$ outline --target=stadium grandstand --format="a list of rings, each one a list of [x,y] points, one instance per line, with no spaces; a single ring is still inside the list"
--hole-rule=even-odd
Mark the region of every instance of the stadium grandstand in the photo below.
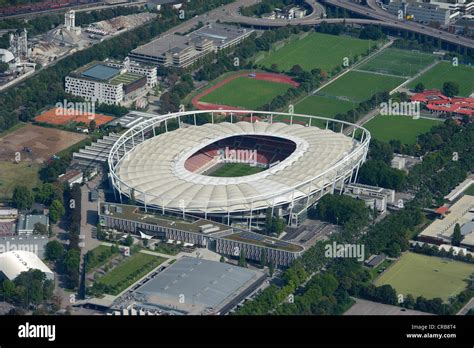
[[[132,197],[146,208],[160,209],[164,213],[184,216],[187,214],[250,230],[259,228],[264,222],[268,211],[285,219],[290,226],[298,226],[304,218],[308,208],[317,202],[319,198],[338,189],[342,191],[345,183],[356,180],[358,169],[365,160],[370,140],[370,133],[363,128],[344,121],[326,119],[314,116],[248,111],[215,110],[211,111],[194,111],[171,114],[150,119],[136,125],[120,136],[111,149],[108,159],[111,183],[115,190],[117,199]],[[321,119],[326,122],[326,127],[320,128],[310,125],[320,123]],[[275,117],[289,119],[287,123],[273,121]],[[242,122],[243,117],[250,118],[250,122]],[[299,123],[292,122],[297,116]],[[303,126],[300,120],[307,120]]]

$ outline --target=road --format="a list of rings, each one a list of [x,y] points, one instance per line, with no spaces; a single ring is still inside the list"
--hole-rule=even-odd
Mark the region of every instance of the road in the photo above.
[[[426,27],[418,23],[403,21],[387,13],[381,9],[376,10],[365,6],[357,5],[346,0],[322,0],[328,4],[344,8],[348,10],[371,18],[372,19],[349,18],[320,18],[323,14],[321,5],[314,0],[307,0],[307,2],[313,9],[313,14],[300,19],[285,20],[283,19],[266,19],[242,16],[239,12],[240,5],[233,4],[229,5],[227,11],[217,13],[217,17],[213,19],[246,25],[265,28],[270,27],[279,27],[289,25],[317,25],[323,22],[330,23],[338,23],[368,25],[368,24],[377,25],[403,30],[407,30],[441,39],[452,44],[459,45],[470,48],[474,48],[474,41],[470,39],[452,34],[432,28]],[[245,7],[258,2],[258,0],[248,0],[243,2]]]
[[[388,26],[395,28],[410,30],[410,31],[438,38],[455,45],[459,45],[470,48],[474,48],[474,41],[470,39],[433,28],[425,26],[419,23],[411,21],[401,20],[385,11],[376,5],[375,0],[367,0],[369,7],[356,4],[346,0],[323,0],[325,3],[340,7],[353,12],[381,21],[381,25]]]

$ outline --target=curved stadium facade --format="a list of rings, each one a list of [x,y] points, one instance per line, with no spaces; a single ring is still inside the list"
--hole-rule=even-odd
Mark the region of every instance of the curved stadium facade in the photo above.
[[[256,111],[216,110],[212,111],[192,111],[158,116],[138,124],[124,133],[114,145],[109,156],[110,179],[121,200],[124,195],[137,201],[147,208],[159,209],[164,213],[190,215],[250,229],[264,223],[267,211],[286,218],[290,225],[297,225],[309,207],[316,203],[323,195],[342,188],[344,183],[355,179],[361,164],[365,161],[371,134],[362,127],[342,121],[310,116]]]

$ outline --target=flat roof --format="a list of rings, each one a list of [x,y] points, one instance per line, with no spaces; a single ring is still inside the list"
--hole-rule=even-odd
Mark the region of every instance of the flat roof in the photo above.
[[[82,77],[90,78],[96,80],[105,81],[109,80],[114,77],[120,73],[120,70],[117,68],[111,67],[104,64],[98,63],[93,66],[89,68],[82,72],[81,73]]]
[[[217,312],[241,294],[264,275],[262,272],[218,262],[189,257],[183,257],[158,274],[152,279],[137,289],[133,294],[136,300],[146,306],[157,307],[183,314],[202,314],[207,312]]]
[[[100,216],[106,216],[115,217],[127,220],[152,224],[166,228],[170,228],[197,233],[205,235],[213,235],[215,232],[220,234],[225,231],[230,234],[223,236],[221,234],[220,238],[240,242],[271,248],[293,252],[299,252],[305,250],[302,246],[253,232],[245,231],[236,229],[230,226],[209,220],[199,219],[195,221],[187,221],[176,217],[150,212],[146,213],[137,206],[124,205],[115,203],[100,203]],[[208,233],[201,231],[201,228],[207,227],[206,225],[219,228],[219,230]],[[108,214],[105,212],[107,206]]]
[[[456,223],[462,226],[466,223],[474,219],[474,196],[465,195],[449,208],[450,213],[445,215],[444,219],[437,219],[429,225],[426,229],[421,232],[420,236],[436,238],[444,240],[449,240],[453,234]]]

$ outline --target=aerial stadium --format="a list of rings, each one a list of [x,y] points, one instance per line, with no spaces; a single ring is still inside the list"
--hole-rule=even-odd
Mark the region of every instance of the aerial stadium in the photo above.
[[[207,110],[203,111],[191,111],[157,116],[136,125],[123,134],[112,147],[108,160],[111,183],[120,202],[125,197],[144,206],[145,209],[161,210],[163,214],[199,217],[250,230],[262,227],[268,214],[284,218],[288,225],[297,226],[303,221],[309,208],[325,194],[343,189],[345,183],[356,180],[359,168],[366,159],[371,134],[360,126],[343,121],[313,116],[272,112],[240,110]]]

